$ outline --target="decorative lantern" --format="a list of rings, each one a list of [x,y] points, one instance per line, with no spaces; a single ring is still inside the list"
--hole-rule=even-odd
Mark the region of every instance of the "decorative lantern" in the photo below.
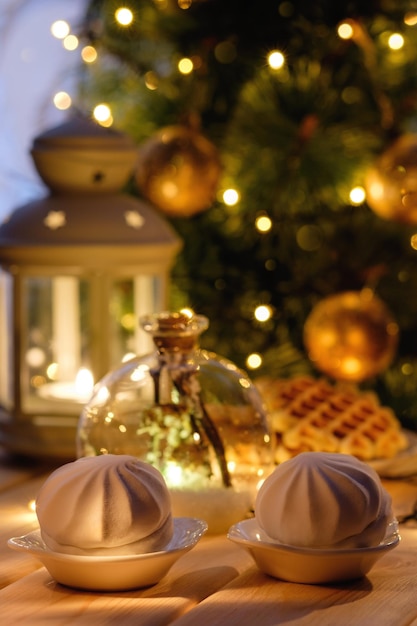
[[[170,269],[181,242],[165,220],[147,204],[120,192],[133,172],[137,155],[136,147],[125,136],[84,120],[73,120],[34,139],[32,155],[41,176],[51,189],[51,195],[19,207],[0,227],[0,263],[4,271],[0,275],[0,442],[9,449],[22,455],[69,459],[74,458],[76,430],[81,408],[91,395],[93,383],[121,362],[126,355],[144,353],[151,341],[136,328],[139,315],[165,309]]]

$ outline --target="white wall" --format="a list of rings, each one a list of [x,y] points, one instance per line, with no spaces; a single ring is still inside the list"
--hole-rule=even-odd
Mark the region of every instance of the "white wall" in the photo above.
[[[57,91],[64,90],[76,95],[77,69],[81,63],[79,51],[69,52],[63,48],[62,42],[53,37],[50,32],[50,26],[56,19],[64,19],[70,23],[72,31],[77,34],[88,0],[0,0],[0,222],[16,207],[47,192],[40,180],[30,158],[30,149],[34,138],[41,132],[62,123],[69,114],[57,111],[52,102],[52,97]]]

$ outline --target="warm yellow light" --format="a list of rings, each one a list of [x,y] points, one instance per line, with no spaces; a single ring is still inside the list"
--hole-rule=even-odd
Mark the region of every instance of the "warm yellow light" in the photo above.
[[[194,317],[195,313],[194,312],[191,308],[185,307],[180,309],[180,313],[184,315],[190,319],[190,320]]]
[[[262,358],[260,354],[256,353],[252,353],[247,357],[246,362],[246,366],[250,369],[256,369],[260,367],[262,363]]]
[[[224,203],[228,206],[233,206],[237,204],[240,198],[239,194],[237,190],[232,188],[228,188],[230,189],[226,189],[223,193],[223,199]]]
[[[345,374],[351,376],[356,374],[362,371],[362,364],[360,359],[353,355],[351,356],[346,356],[343,360],[341,364],[341,371]]]
[[[66,110],[71,107],[72,101],[72,100],[70,96],[67,92],[62,91],[57,93],[56,93],[53,98],[53,102],[56,108],[60,110]]]
[[[193,71],[194,67],[193,61],[189,58],[183,58],[179,61],[178,66],[179,72],[185,75],[190,73]]]
[[[415,250],[417,250],[417,233],[416,233],[412,235],[410,241],[411,247]]]
[[[281,51],[277,51],[279,50],[274,50],[268,54],[267,60],[270,67],[275,70],[280,69],[282,68],[285,62],[285,58]]]
[[[371,181],[368,187],[368,191],[370,196],[372,197],[374,201],[377,200],[382,200],[383,197],[385,192],[384,187],[382,183],[378,181]]]
[[[353,35],[353,28],[349,23],[343,22],[337,27],[337,32],[340,38],[346,40],[351,39]]]
[[[365,200],[366,196],[366,193],[364,188],[360,186],[357,186],[351,190],[349,195],[350,201],[352,205],[358,205],[362,204]]]
[[[407,13],[404,18],[404,23],[408,26],[415,26],[417,23],[417,13],[411,12],[413,13],[409,12],[411,13]]]
[[[110,119],[112,119],[112,115],[110,107],[106,104],[100,104],[95,107],[93,111],[93,118],[101,124],[104,125],[108,124]]]
[[[401,371],[404,375],[408,376],[414,373],[414,368],[412,364],[408,362],[406,363],[404,363],[401,367]]]
[[[129,331],[133,331],[136,327],[137,323],[136,316],[133,312],[127,312],[121,316],[120,323],[123,328]]]
[[[75,378],[75,388],[76,392],[83,396],[87,396],[91,394],[94,386],[94,380],[92,372],[86,368],[80,368]]]
[[[184,481],[183,470],[181,467],[173,462],[168,462],[165,472],[165,478],[169,486],[177,487],[181,485]]]
[[[267,305],[261,305],[257,306],[254,312],[254,316],[257,321],[264,322],[270,319],[272,312],[271,307]]]
[[[130,378],[133,382],[144,382],[148,376],[149,368],[150,367],[145,364],[139,364],[137,368],[131,373]]]
[[[28,503],[28,507],[29,511],[34,512],[32,513],[36,512],[36,499],[31,499]]]
[[[71,51],[76,50],[79,44],[79,40],[76,36],[71,34],[64,38],[63,43],[63,45],[66,50]]]
[[[101,126],[108,128],[109,127],[114,123],[114,120],[112,116],[110,114],[110,117],[103,121],[99,122]]]
[[[388,40],[388,44],[389,48],[393,50],[397,50],[401,49],[404,45],[404,40],[403,36],[399,33],[395,33],[391,34]]]
[[[150,90],[156,90],[158,87],[159,81],[157,76],[154,72],[150,71],[149,71],[145,73],[144,78],[145,83],[146,87]]]
[[[122,26],[127,26],[131,24],[133,20],[133,14],[131,10],[125,7],[119,7],[115,12],[115,17],[117,22]]]
[[[54,380],[57,378],[58,374],[58,365],[56,362],[52,362],[54,363],[49,364],[47,368],[46,373],[48,377],[50,380]]]
[[[92,63],[96,61],[98,56],[97,53],[96,49],[92,46],[85,46],[81,51],[81,56],[83,61],[87,63]]]
[[[231,460],[227,462],[227,467],[229,472],[232,473],[236,471],[236,467],[237,467],[236,461]]]
[[[36,376],[31,377],[30,382],[31,387],[35,388],[39,388],[46,383],[46,380],[44,376],[38,375]]]
[[[178,5],[180,9],[186,10],[190,8],[192,4],[192,0],[178,0]]]
[[[45,363],[46,357],[45,352],[40,348],[35,346],[28,349],[26,353],[25,360],[30,366],[35,368],[40,367]]]
[[[263,215],[264,216],[258,216],[255,221],[255,226],[258,231],[264,233],[269,231],[272,227],[272,223],[271,219],[267,216]]]
[[[53,36],[58,39],[64,39],[70,32],[70,27],[68,23],[64,20],[58,20],[54,22],[53,22],[50,29]]]

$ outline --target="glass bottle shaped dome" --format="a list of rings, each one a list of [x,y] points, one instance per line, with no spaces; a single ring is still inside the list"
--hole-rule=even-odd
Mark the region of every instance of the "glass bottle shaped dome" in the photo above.
[[[209,532],[221,532],[250,513],[259,485],[273,468],[273,448],[265,410],[259,393],[248,377],[230,361],[198,347],[199,336],[208,326],[208,319],[203,316],[169,312],[141,317],[141,327],[151,335],[156,347],[153,353],[136,357],[110,372],[96,385],[92,398],[85,406],[80,417],[77,435],[77,455],[82,456],[105,454],[130,454],[152,464],[161,471],[171,492],[174,516],[202,517],[209,523]]]

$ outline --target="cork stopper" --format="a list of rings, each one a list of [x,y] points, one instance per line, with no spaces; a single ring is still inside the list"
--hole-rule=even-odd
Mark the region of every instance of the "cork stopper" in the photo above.
[[[146,332],[150,333],[156,346],[160,352],[169,352],[191,351],[197,344],[199,335],[207,329],[208,325],[208,320],[205,316],[197,315],[191,315],[181,312],[164,312],[158,314],[145,316],[140,319],[141,326]]]

